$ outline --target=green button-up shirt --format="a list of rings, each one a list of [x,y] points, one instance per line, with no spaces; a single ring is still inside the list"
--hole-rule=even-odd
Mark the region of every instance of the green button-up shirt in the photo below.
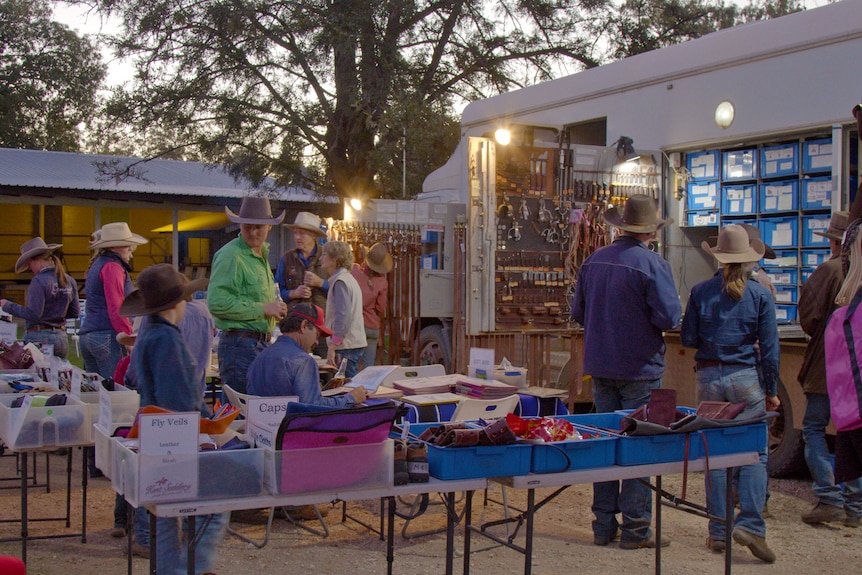
[[[237,237],[217,251],[213,259],[211,277],[207,297],[207,305],[214,318],[215,326],[222,330],[242,329],[268,333],[272,331],[275,325],[275,319],[264,317],[264,303],[275,301],[273,274],[268,262],[269,243],[263,243],[261,256],[256,255],[241,237]]]

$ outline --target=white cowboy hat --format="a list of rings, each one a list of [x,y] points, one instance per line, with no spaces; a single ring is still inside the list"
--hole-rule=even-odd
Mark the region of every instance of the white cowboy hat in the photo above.
[[[285,227],[292,229],[302,229],[313,233],[321,237],[326,235],[324,231],[320,228],[321,222],[319,217],[309,212],[299,212],[297,215],[293,224],[286,224]]]
[[[28,269],[29,261],[33,258],[48,253],[53,253],[63,246],[60,244],[46,244],[41,237],[36,237],[22,244],[20,248],[21,255],[16,262],[14,269],[15,273],[21,273]]]
[[[103,225],[100,230],[95,231],[92,238],[94,238],[89,247],[92,250],[102,248],[116,247],[135,246],[146,244],[149,240],[142,236],[132,233],[127,222],[115,222]]]
[[[759,239],[749,240],[749,235],[741,225],[731,224],[723,227],[718,236],[716,247],[712,248],[706,241],[702,241],[702,249],[710,253],[721,263],[748,263],[755,262],[763,258],[765,251],[765,244]]]

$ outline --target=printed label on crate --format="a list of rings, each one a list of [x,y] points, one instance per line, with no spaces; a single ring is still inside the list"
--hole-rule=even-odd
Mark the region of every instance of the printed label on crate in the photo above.
[[[769,184],[765,185],[765,201],[762,209],[765,211],[789,211],[793,209],[793,186],[789,183],[782,183],[778,184]]]
[[[831,179],[823,180],[804,180],[805,194],[805,199],[808,204],[819,204],[825,206],[831,206]]]
[[[777,223],[771,234],[771,239],[768,243],[774,246],[789,246],[795,244],[795,227],[789,222],[782,223]]]
[[[792,146],[782,147],[783,148],[763,150],[764,158],[764,165],[765,175],[771,174],[784,173],[793,171],[794,167],[795,150]]]
[[[717,172],[716,159],[716,154],[712,153],[705,153],[703,154],[693,154],[689,156],[689,169],[691,173],[691,177],[698,179],[712,178],[716,177]]]
[[[174,501],[194,498],[198,492],[199,473],[198,458],[196,454],[187,454],[162,455],[151,457],[139,458],[140,464],[139,474],[140,482],[139,499],[143,501],[155,502],[164,501]]]
[[[726,188],[725,191],[727,203],[727,210],[731,213],[751,213],[754,209],[754,188]]]
[[[690,183],[690,192],[689,205],[691,209],[711,209],[716,207],[717,199],[717,182],[711,182],[707,183]]]
[[[169,455],[193,453],[197,453],[199,444],[199,428],[200,412],[177,412],[165,414],[142,414],[139,418],[140,453],[144,455]]]
[[[808,169],[820,169],[831,168],[832,162],[832,144],[831,141],[827,143],[819,142],[806,144],[806,153],[809,159]]]
[[[792,272],[783,272],[771,271],[766,273],[773,284],[786,285],[791,285],[795,283]]]
[[[789,290],[776,289],[775,299],[777,303],[785,303],[790,304],[794,303],[794,293]]]
[[[753,179],[756,175],[756,171],[755,150],[740,150],[742,151],[724,152],[723,157],[724,175],[726,180],[737,179]]]
[[[276,397],[248,398],[246,406],[247,421],[247,425],[268,428],[273,428],[277,429],[287,413],[287,404],[290,402],[299,402],[298,396],[282,396]]]

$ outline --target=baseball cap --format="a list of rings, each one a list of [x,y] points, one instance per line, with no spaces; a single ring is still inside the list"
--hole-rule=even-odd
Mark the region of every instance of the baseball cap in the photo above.
[[[305,319],[311,323],[320,331],[323,336],[327,337],[332,335],[333,331],[326,327],[324,320],[324,312],[319,306],[311,304],[304,303],[296,306],[288,311],[289,315]]]

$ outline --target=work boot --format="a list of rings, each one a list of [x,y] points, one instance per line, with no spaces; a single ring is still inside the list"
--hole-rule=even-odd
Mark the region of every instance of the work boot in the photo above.
[[[409,478],[407,458],[407,445],[405,441],[396,439],[394,451],[394,485],[404,485],[409,483]]]
[[[139,544],[133,541],[131,547],[131,555],[144,558],[150,558],[150,552],[149,548]],[[123,552],[128,554],[129,550],[128,543],[124,541],[123,546]]]
[[[653,549],[657,547],[655,537],[651,536],[650,538],[639,541],[620,541],[619,546],[620,549],[628,550],[641,549]],[[670,545],[671,541],[667,536],[661,538],[661,546],[666,547]]]
[[[777,557],[773,550],[770,549],[766,542],[765,538],[736,527],[732,533],[733,540],[739,544],[748,547],[754,556],[763,561],[769,563],[775,562]]]
[[[716,553],[723,553],[726,548],[726,543],[724,540],[714,539],[708,536],[707,541],[707,547]]]
[[[843,523],[846,527],[856,528],[860,526],[860,515],[852,513],[848,511],[845,516]]]
[[[845,518],[845,513],[843,508],[826,504],[822,502],[818,502],[813,508],[805,513],[801,517],[802,521],[807,524],[813,524],[824,523],[841,520]]]
[[[619,540],[621,531],[617,529],[608,537],[594,534],[594,539],[593,544],[599,546],[607,546],[611,542]]]

